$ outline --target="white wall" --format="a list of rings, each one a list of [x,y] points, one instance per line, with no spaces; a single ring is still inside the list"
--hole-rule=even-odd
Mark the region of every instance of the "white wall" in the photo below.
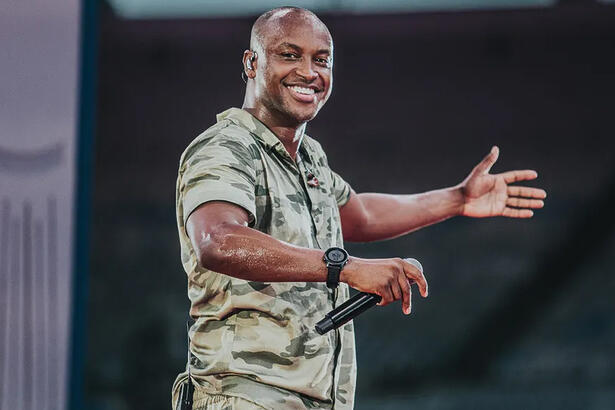
[[[0,359],[0,409],[65,409],[71,308],[71,256],[73,224],[78,81],[79,16],[80,4],[78,0],[47,1],[43,0],[3,1],[0,10]]]

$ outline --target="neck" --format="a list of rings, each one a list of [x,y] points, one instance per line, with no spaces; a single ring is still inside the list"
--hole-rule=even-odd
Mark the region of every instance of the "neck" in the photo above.
[[[303,138],[305,129],[306,127],[306,123],[303,123],[297,127],[291,127],[280,125],[271,125],[264,121],[263,121],[278,138],[282,143],[286,150],[294,161]]]
[[[276,136],[282,143],[286,150],[293,160],[295,160],[300,145],[303,138],[307,122],[295,123],[291,120],[285,120],[274,115],[267,109],[265,107],[251,106],[245,103],[245,104],[241,107],[267,126]]]

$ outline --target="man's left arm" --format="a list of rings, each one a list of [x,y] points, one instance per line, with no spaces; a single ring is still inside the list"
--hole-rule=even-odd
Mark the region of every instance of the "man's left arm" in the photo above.
[[[348,202],[340,208],[340,214],[344,239],[353,242],[366,242],[393,238],[458,215],[473,217],[503,216],[517,218],[529,218],[533,216],[533,209],[542,208],[547,194],[543,189],[509,185],[515,182],[536,179],[538,174],[532,170],[517,170],[491,175],[489,171],[498,158],[499,150],[496,146],[491,151],[471,172],[463,182],[452,187],[411,195],[397,195],[374,193],[352,193]]]

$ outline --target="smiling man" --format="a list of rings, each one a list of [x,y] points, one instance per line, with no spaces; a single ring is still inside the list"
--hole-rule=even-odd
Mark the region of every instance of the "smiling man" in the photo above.
[[[286,6],[260,15],[252,29],[250,47],[242,56],[247,89],[242,109],[232,108],[218,115],[218,122],[196,138],[181,156],[177,189],[177,219],[184,267],[188,275],[188,293],[195,322],[190,331],[190,358],[187,371],[179,375],[173,388],[173,401],[177,404],[180,386],[188,380],[195,386],[193,409],[349,409],[353,408],[356,372],[353,322],[322,336],[316,333],[313,326],[327,312],[349,298],[349,287],[382,296],[381,306],[400,299],[404,314],[411,313],[411,285],[416,283],[422,296],[427,297],[427,283],[422,273],[402,259],[363,259],[350,256],[343,250],[343,240],[370,241],[396,237],[457,215],[476,217],[501,216],[528,218],[534,214],[531,209],[543,207],[544,190],[508,185],[515,181],[534,179],[538,174],[530,170],[488,174],[498,155],[496,146],[458,186],[412,195],[358,194],[330,168],[320,144],[305,134],[306,123],[314,118],[328,99],[332,90],[333,42],[327,27],[310,11]]]

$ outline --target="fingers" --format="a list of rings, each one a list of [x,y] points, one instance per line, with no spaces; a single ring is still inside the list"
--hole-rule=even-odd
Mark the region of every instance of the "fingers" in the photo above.
[[[416,283],[422,296],[427,298],[428,292],[428,286],[424,275],[417,267],[410,263],[399,258],[396,258],[387,260],[388,272],[384,272],[377,282],[372,285],[376,286],[365,287],[355,286],[361,291],[378,294],[381,298],[377,306],[384,306],[396,300],[401,300],[402,304],[402,309],[405,314],[410,314],[412,301],[411,300],[412,295],[411,284]]]
[[[536,179],[538,175],[536,171],[532,170],[513,170],[515,171],[510,171],[499,174],[498,175],[503,177],[506,183],[510,184],[519,181]]]
[[[544,203],[543,199],[546,198],[546,192],[541,189],[528,187],[510,186],[507,188],[508,197],[506,201],[506,206],[502,213],[503,216],[514,218],[530,218],[534,215],[532,209],[539,209],[544,207]],[[526,171],[512,171],[508,173],[511,180],[520,177],[524,176],[518,173],[526,173],[525,176],[530,176],[537,177],[535,171],[528,170]]]
[[[480,174],[484,174],[488,173],[491,168],[497,160],[499,155],[499,149],[497,146],[493,146],[491,150],[475,168],[475,172]]]
[[[533,211],[532,211],[528,209],[518,209],[506,207],[503,212],[502,215],[507,217],[516,218],[531,218],[533,215]]]
[[[411,310],[411,297],[412,295],[410,283],[405,275],[399,275],[398,277],[399,285],[402,291],[402,310],[406,315],[410,314]]]
[[[544,202],[539,199],[527,199],[515,197],[509,197],[506,201],[506,205],[511,207],[520,208],[529,208],[538,209],[544,207]]]
[[[513,196],[530,198],[545,199],[547,195],[545,191],[541,189],[528,187],[516,186],[509,186],[507,192],[509,196]]]
[[[428,297],[428,285],[424,275],[420,270],[410,263],[402,260],[404,272],[406,277],[411,281],[413,281],[418,285],[420,293],[422,297]]]
[[[398,282],[393,282],[395,283],[391,283],[390,288],[391,288],[391,292],[394,298],[394,300],[397,300],[402,299],[402,293],[403,293],[400,287]]]
[[[382,298],[380,302],[379,301],[378,306],[384,306],[396,300],[393,296],[391,288],[391,286],[385,286],[378,292],[376,293]]]

